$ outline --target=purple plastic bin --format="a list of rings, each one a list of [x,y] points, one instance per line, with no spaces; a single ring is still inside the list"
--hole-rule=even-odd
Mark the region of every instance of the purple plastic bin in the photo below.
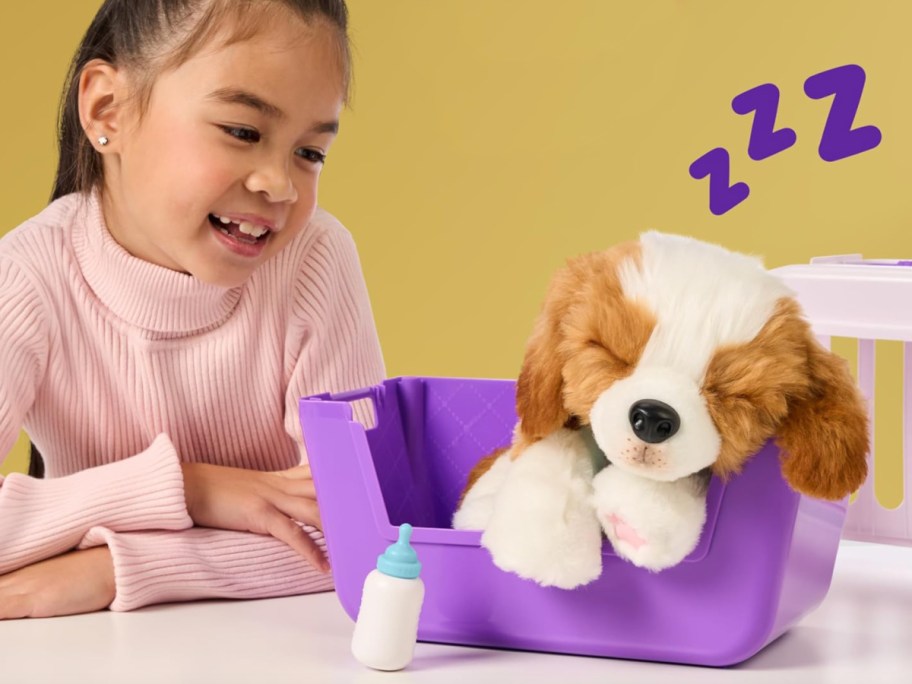
[[[513,380],[399,377],[359,391],[301,399],[300,416],[319,501],[338,596],[349,617],[356,619],[363,582],[386,547],[397,539],[397,525],[408,522],[415,526],[411,540],[421,560],[426,592],[417,635],[421,641],[719,666],[742,662],[776,639],[823,600],[830,582],[847,505],[802,497],[788,487],[779,473],[777,448],[770,443],[752,458],[741,475],[724,484],[714,479],[708,495],[708,521],[698,548],[680,564],[656,575],[619,559],[605,541],[602,576],[593,583],[571,591],[543,587],[496,568],[480,542],[480,532],[449,529],[450,519],[469,471],[480,457],[509,442],[515,420]],[[350,401],[371,397],[378,422],[371,430],[352,420]]]

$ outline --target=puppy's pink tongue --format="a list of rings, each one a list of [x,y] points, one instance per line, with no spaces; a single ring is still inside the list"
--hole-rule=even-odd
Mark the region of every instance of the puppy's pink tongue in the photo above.
[[[648,542],[638,535],[636,531],[620,518],[616,515],[612,514],[609,519],[614,526],[614,530],[615,534],[619,540],[624,541],[637,549],[646,544]]]

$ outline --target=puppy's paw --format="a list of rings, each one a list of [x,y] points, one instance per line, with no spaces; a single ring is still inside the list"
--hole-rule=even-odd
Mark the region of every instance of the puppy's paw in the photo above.
[[[593,480],[593,503],[601,526],[617,554],[635,565],[657,572],[680,563],[697,545],[706,518],[705,497],[687,478],[673,482],[658,482],[629,473],[616,466],[610,466],[599,473]]]
[[[592,511],[588,509],[585,516],[572,514],[566,521],[557,520],[536,529],[529,529],[525,521],[510,521],[505,518],[495,519],[482,535],[481,544],[490,552],[493,562],[501,569],[534,581],[543,586],[553,586],[564,589],[572,589],[595,580],[602,572],[601,551],[601,528]],[[520,534],[515,533],[521,526],[527,528]]]
[[[485,530],[493,514],[496,497],[507,478],[512,462],[509,449],[497,458],[492,465],[474,484],[468,491],[455,512],[452,519],[452,525],[453,529],[470,530]]]
[[[585,444],[572,431],[560,430],[553,435],[527,448],[513,463],[493,502],[492,513],[481,539],[482,546],[488,549],[495,564],[500,568],[543,585],[569,589],[591,582],[601,574],[601,529],[591,504],[591,463]]]

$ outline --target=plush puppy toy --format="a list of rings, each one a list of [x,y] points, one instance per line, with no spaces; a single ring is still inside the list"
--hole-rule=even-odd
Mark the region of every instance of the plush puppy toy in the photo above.
[[[656,572],[679,562],[696,547],[705,518],[705,496],[710,476],[730,477],[769,439],[775,437],[784,455],[780,467],[789,485],[803,494],[838,500],[860,487],[867,474],[868,431],[865,405],[844,361],[819,345],[790,290],[756,259],[686,237],[650,232],[631,242],[573,259],[554,275],[527,347],[517,385],[518,422],[510,445],[481,460],[473,470],[452,523],[457,529],[483,529],[482,542],[498,566],[545,585],[571,588],[591,581],[600,575],[602,531],[621,557]]]

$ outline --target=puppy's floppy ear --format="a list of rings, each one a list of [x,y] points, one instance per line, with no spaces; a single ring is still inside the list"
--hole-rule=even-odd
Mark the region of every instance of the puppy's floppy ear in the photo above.
[[[867,474],[866,456],[869,449],[868,421],[866,404],[851,375],[846,361],[821,346],[806,325],[807,366],[809,377],[808,391],[804,396],[789,400],[789,413],[779,428],[777,441],[783,452],[782,472],[789,484],[797,491],[818,498],[838,500],[855,491],[863,484]]]
[[[562,361],[558,349],[563,336],[560,329],[561,321],[570,307],[573,288],[571,273],[565,268],[555,274],[526,348],[521,370],[517,381],[516,398],[517,414],[520,420],[519,436],[527,445],[537,441],[560,428],[567,422],[570,416],[564,405],[563,394]]]

